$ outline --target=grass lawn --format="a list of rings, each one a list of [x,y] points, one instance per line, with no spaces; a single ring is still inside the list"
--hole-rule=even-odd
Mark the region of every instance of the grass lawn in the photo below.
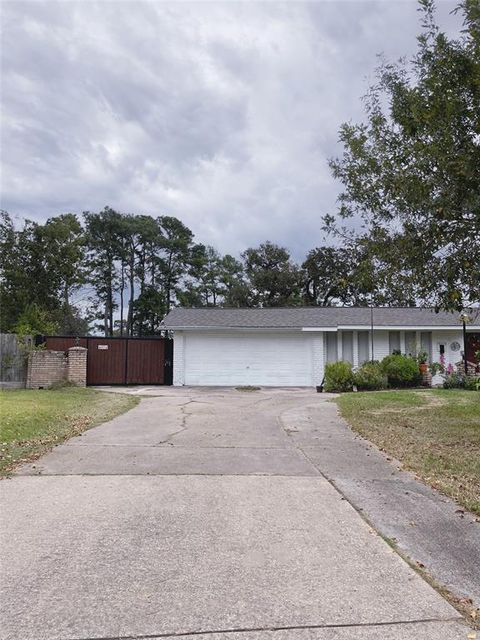
[[[447,390],[401,390],[397,391],[356,393],[340,395],[336,400],[342,415],[358,433],[374,443],[381,449],[401,461],[407,469],[412,470],[425,481],[456,500],[467,509],[480,515],[480,393],[473,391]]]
[[[90,389],[69,387],[56,390],[0,390],[0,475],[6,475],[18,463],[34,459],[65,440],[132,408],[139,402],[138,398],[123,394],[101,392]]]

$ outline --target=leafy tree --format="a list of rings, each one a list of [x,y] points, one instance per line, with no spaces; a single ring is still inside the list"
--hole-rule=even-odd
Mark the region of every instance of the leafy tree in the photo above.
[[[247,283],[245,279],[244,269],[241,262],[229,254],[226,254],[220,261],[219,267],[220,269],[220,278],[223,288],[223,305],[227,307],[239,307],[248,305],[250,295],[250,291]]]
[[[157,335],[162,332],[161,323],[165,314],[165,301],[164,292],[149,284],[145,286],[134,302],[133,309],[133,334],[138,336]]]
[[[412,306],[416,303],[413,291],[405,285],[405,281],[378,261],[374,255],[370,255],[362,241],[339,247],[321,247],[311,250],[302,266],[305,273],[305,303],[309,305],[328,306],[363,306],[371,303],[380,306]]]
[[[257,248],[249,248],[242,255],[244,263],[244,268],[250,290],[249,306],[275,307],[284,306],[297,306],[301,304],[301,292],[303,281],[303,274],[300,268],[291,261],[289,250],[269,242],[265,242]]]
[[[185,289],[179,296],[180,301],[183,305],[192,306],[219,306],[223,300],[224,288],[221,278],[222,274],[221,269],[221,258],[218,252],[212,247],[199,244],[193,247],[191,253],[189,274],[193,280],[188,283]]]
[[[135,289],[136,281],[139,281],[140,295],[143,295],[146,284],[146,273],[147,249],[148,245],[154,241],[158,231],[154,221],[151,217],[142,215],[139,216],[131,215],[122,215],[121,226],[122,248],[121,256],[122,258],[122,274],[125,267],[129,288],[129,297],[127,321],[127,334],[133,336],[133,321],[135,298]],[[123,287],[122,289],[122,303],[123,301]],[[123,312],[120,317],[123,319]]]
[[[58,330],[58,324],[50,313],[41,307],[36,303],[32,303],[25,306],[14,327],[14,332],[22,338],[29,336],[44,335],[55,334]]]
[[[84,237],[82,228],[77,218],[71,214],[65,214],[50,219],[43,225],[27,220],[20,230],[16,230],[8,213],[3,211],[0,224],[1,240],[0,238],[2,268],[0,285],[2,302],[2,330],[12,330],[23,312],[32,304],[49,314],[62,327],[74,317],[78,317],[78,311],[71,307],[70,296],[83,282]]]
[[[118,306],[114,296],[119,284],[119,277],[117,262],[121,253],[121,237],[123,226],[121,214],[109,207],[105,207],[100,213],[84,212],[84,216],[86,228],[86,239],[88,251],[88,258],[87,265],[95,294],[93,302],[94,318],[103,320],[103,329],[106,336],[112,336],[114,329],[114,311]]]
[[[480,299],[480,270],[478,264],[480,245],[480,7],[478,0],[462,0],[459,10],[464,19],[464,31],[459,39],[450,39],[436,26],[434,0],[420,0],[423,30],[418,39],[418,51],[409,65],[403,60],[395,64],[384,61],[377,72],[377,81],[365,98],[366,122],[359,124],[343,124],[339,133],[344,149],[342,157],[331,161],[332,174],[343,183],[339,213],[340,219],[361,218],[364,228],[360,233],[343,230],[332,215],[325,216],[325,228],[338,234],[349,233],[349,237],[359,239],[383,271],[384,280],[413,292],[415,298],[438,308],[459,309]]]
[[[55,279],[55,283],[63,300],[63,305],[68,309],[72,292],[83,284],[85,275],[83,262],[85,251],[85,236],[81,225],[77,217],[73,214],[69,213],[50,218],[43,227],[39,227],[41,239],[49,260],[49,277]]]
[[[160,251],[159,263],[160,269],[160,283],[165,293],[166,313],[170,310],[171,306],[175,303],[177,295],[181,289],[181,283],[188,270],[193,242],[193,234],[181,221],[174,217],[166,216],[161,216],[157,218],[157,223],[160,233],[159,247]]]
[[[1,312],[0,317],[2,332],[10,332],[17,320],[20,312],[30,300],[29,295],[30,287],[25,274],[23,256],[19,241],[19,237],[15,230],[13,222],[7,211],[0,211],[0,264],[1,268],[0,289]]]
[[[84,264],[85,250],[85,237],[83,229],[77,217],[73,214],[64,214],[50,219],[44,225],[39,227],[40,243],[47,257],[47,270],[51,285],[56,287],[58,299],[62,302],[56,314],[61,331],[67,334],[74,333],[78,335],[84,332],[86,323],[81,317],[78,310],[71,305],[71,295],[85,283],[85,268]]]
[[[352,304],[359,302],[353,299],[351,287],[356,264],[353,258],[352,252],[347,249],[330,247],[321,247],[310,250],[302,266],[306,274],[305,285],[305,300],[309,305],[328,306],[342,304]]]

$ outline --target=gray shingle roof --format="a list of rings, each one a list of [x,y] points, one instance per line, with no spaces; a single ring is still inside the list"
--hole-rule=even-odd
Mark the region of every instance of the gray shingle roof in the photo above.
[[[301,307],[297,308],[264,308],[260,309],[234,308],[173,308],[163,321],[167,329],[193,328],[285,328],[355,326],[370,327],[371,315],[370,308],[362,307]],[[426,326],[461,326],[458,313],[436,312],[430,309],[420,308],[389,308],[383,307],[373,309],[374,325],[378,327],[385,326],[419,327]],[[480,323],[478,317],[475,323],[477,327]]]

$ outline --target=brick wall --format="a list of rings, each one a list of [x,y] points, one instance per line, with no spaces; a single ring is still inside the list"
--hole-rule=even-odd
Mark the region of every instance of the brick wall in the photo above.
[[[53,384],[60,383],[67,379],[67,357],[63,351],[41,350],[36,351],[31,351],[28,358],[27,378],[26,387],[32,389],[47,388]]]
[[[77,346],[75,347],[71,347],[68,351],[68,373],[67,371],[68,381],[78,386],[86,387],[87,365],[87,348]]]
[[[184,337],[184,333],[180,331],[176,331],[174,335],[173,367],[173,386],[180,386],[184,385],[184,345],[185,341]]]
[[[71,347],[68,352],[49,350],[30,351],[28,359],[26,388],[33,389],[47,388],[53,385],[68,381],[78,386],[86,387],[87,359],[87,349],[80,347]]]
[[[323,332],[321,333],[314,333],[311,338],[313,367],[313,384],[316,386],[320,386],[324,375],[324,362],[325,358],[324,351],[324,341]]]

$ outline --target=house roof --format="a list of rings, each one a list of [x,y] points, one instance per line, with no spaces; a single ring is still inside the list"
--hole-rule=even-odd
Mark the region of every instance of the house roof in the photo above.
[[[167,329],[262,328],[310,328],[371,327],[371,309],[367,307],[299,307],[295,308],[173,308],[164,320],[164,325]],[[460,327],[459,314],[447,312],[435,313],[433,309],[419,308],[406,308],[381,307],[373,309],[373,323],[375,327]],[[475,326],[480,326],[480,318],[476,317]]]

